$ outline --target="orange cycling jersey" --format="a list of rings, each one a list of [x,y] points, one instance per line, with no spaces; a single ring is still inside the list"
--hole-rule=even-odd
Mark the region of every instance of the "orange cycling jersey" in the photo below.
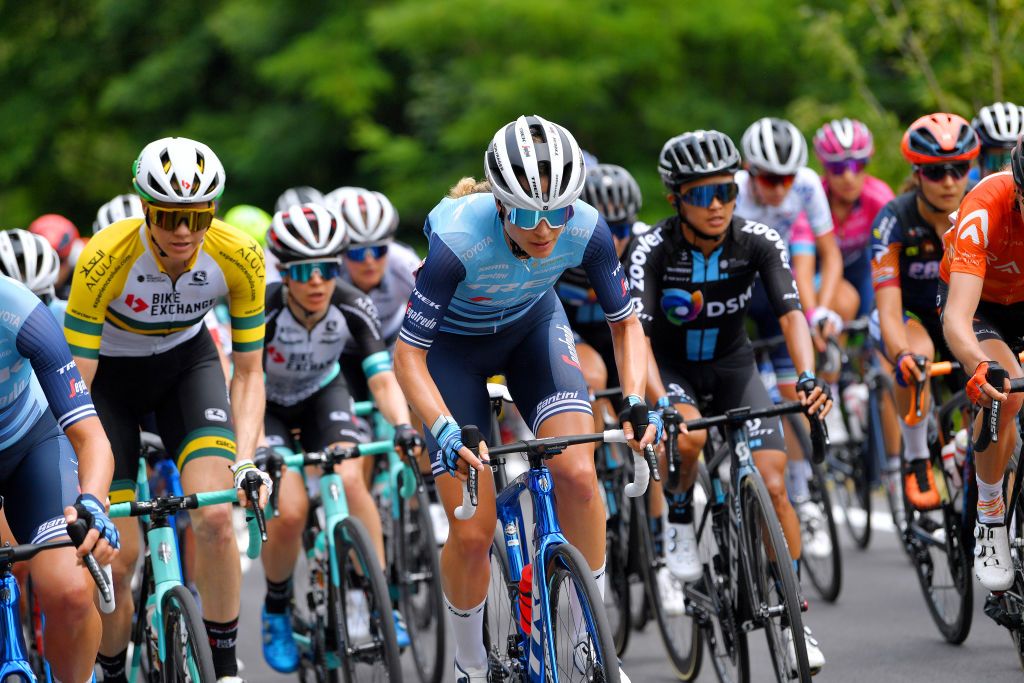
[[[1001,172],[986,177],[965,197],[958,211],[955,227],[946,232],[943,238],[945,252],[940,267],[940,276],[944,282],[949,283],[951,273],[962,272],[984,278],[981,300],[1002,305],[1008,305],[1024,301],[1024,279],[1021,275],[1024,264],[1024,222],[1017,207],[1015,184],[1011,172]]]

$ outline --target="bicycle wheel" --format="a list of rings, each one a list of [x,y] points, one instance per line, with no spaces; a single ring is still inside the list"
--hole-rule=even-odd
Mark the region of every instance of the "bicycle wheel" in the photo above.
[[[402,673],[390,597],[385,579],[367,530],[357,518],[347,517],[337,524],[334,530],[334,551],[338,573],[339,585],[331,581],[328,595],[330,620],[345,681],[349,683],[363,683],[367,681],[402,681]]]
[[[24,593],[23,603],[26,607],[22,614],[21,623],[26,655],[31,669],[40,681],[50,681],[49,667],[45,657],[45,644],[43,638],[45,619],[43,614],[33,586],[33,582],[29,576],[24,583]]]
[[[811,499],[819,509],[826,525],[832,549],[827,555],[813,556],[805,550],[802,556],[803,565],[811,582],[822,598],[829,602],[835,602],[841,590],[842,578],[842,563],[840,545],[832,508],[831,499],[823,472],[819,466],[812,465],[813,476],[809,484]]]
[[[616,683],[620,682],[619,667],[611,631],[608,625],[602,600],[591,570],[579,550],[569,544],[560,544],[551,549],[546,559],[548,600],[547,626],[552,632],[554,662],[547,647],[542,648],[547,672],[557,672],[558,681],[570,681]]]
[[[622,466],[612,470],[605,470],[601,477],[601,486],[608,512],[606,528],[606,586],[604,602],[609,624],[612,631],[617,655],[621,657],[625,651],[629,641],[631,614],[631,592],[629,584],[629,533],[631,504],[623,493]],[[607,445],[598,451],[598,458],[605,457],[605,449],[611,446]]]
[[[870,543],[872,530],[871,519],[871,495],[868,470],[864,459],[871,457],[869,443],[864,443],[859,446],[853,444],[831,447],[827,458],[828,474],[833,483],[836,502],[842,511],[844,525],[857,547],[865,550]]]
[[[806,683],[811,681],[795,574],[787,545],[783,537],[781,527],[764,484],[756,470],[743,479],[739,491],[742,514],[740,547],[742,560],[740,566],[746,577],[750,615],[758,625],[764,628],[768,647],[777,680],[781,682],[793,679]],[[795,652],[795,661],[790,663],[784,631],[789,628]]]
[[[966,639],[971,626],[973,609],[973,561],[964,545],[959,514],[947,500],[938,510],[922,512],[914,509],[903,493],[908,525],[903,537],[930,614],[943,637],[950,643],[959,644]],[[937,484],[950,491],[943,468],[934,467]]]
[[[165,641],[165,659],[162,664],[162,682],[167,683],[203,683],[216,680],[212,656],[206,629],[192,595],[182,584],[171,587],[163,596],[161,600],[163,619],[163,634]]]
[[[694,677],[699,666],[700,640],[699,630],[695,626],[693,619],[682,611],[670,613],[666,611],[666,605],[660,594],[658,579],[658,573],[665,565],[665,560],[655,552],[652,534],[648,516],[645,512],[636,527],[639,556],[639,571],[642,577],[647,598],[646,609],[657,625],[671,664],[677,677],[684,680]],[[646,508],[647,498],[638,499],[640,506]]]
[[[405,619],[410,641],[410,648],[420,683],[439,683],[444,672],[445,660],[445,638],[444,605],[438,554],[433,527],[429,513],[429,501],[425,490],[419,486],[414,497],[400,501],[398,527],[401,532],[394,540],[393,562],[397,575],[398,603]]]
[[[627,569],[629,580],[630,599],[629,626],[632,631],[643,632],[651,618],[648,602],[649,598],[644,577],[644,561],[641,549],[642,538],[640,532],[641,525],[650,525],[647,509],[648,498],[646,495],[638,498],[624,498],[625,505],[629,508],[629,519]]]
[[[490,557],[490,575],[485,605],[484,624],[484,640],[491,672],[491,680],[504,681],[520,681],[525,679],[522,654],[523,639],[518,623],[518,585],[512,579],[503,536],[496,530],[495,539],[492,543]]]
[[[716,676],[721,683],[743,683],[749,680],[749,658],[746,632],[740,628],[736,608],[742,598],[732,595],[728,576],[729,556],[728,542],[721,536],[729,524],[727,506],[713,506],[715,497],[711,480],[703,462],[700,462],[694,492],[693,506],[699,553],[704,570],[704,578],[690,590],[706,598],[696,602],[694,622],[700,626],[695,629],[692,672],[682,680],[695,680],[700,671],[702,658],[701,641],[706,642],[708,654]],[[711,609],[699,609],[702,603],[711,604]]]

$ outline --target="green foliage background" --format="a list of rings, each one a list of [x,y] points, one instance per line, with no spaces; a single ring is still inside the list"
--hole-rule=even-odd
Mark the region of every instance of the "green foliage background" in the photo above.
[[[970,118],[979,106],[1000,99],[1024,101],[1024,5],[1014,0],[877,0],[801,2],[797,0],[393,0],[388,1],[182,0],[173,3],[103,0],[37,3],[0,0],[0,227],[22,227],[41,212],[63,212],[87,232],[99,204],[130,188],[130,164],[147,141],[170,134],[202,139],[218,153],[229,172],[224,204],[253,203],[268,208],[285,187],[309,183],[325,191],[350,183],[387,192],[400,211],[407,237],[413,237],[433,203],[462,175],[481,175],[483,151],[496,128],[523,113],[539,113],[566,126],[601,160],[625,165],[636,175],[648,199],[642,217],[652,222],[665,212],[654,164],[663,140],[688,129],[716,128],[738,138],[748,123],[765,114],[792,118],[808,136],[830,117],[853,116],[868,122],[877,140],[872,172],[897,186],[908,172],[897,148],[904,126],[921,114],[947,109]]]

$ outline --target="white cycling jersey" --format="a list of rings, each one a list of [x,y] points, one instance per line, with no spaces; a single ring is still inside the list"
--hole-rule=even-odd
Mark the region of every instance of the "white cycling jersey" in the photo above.
[[[830,207],[820,177],[811,168],[803,167],[797,172],[795,181],[786,197],[779,206],[770,206],[759,203],[755,198],[751,185],[752,179],[748,171],[742,170],[735,174],[735,181],[740,188],[734,213],[746,219],[762,223],[776,229],[788,245],[791,239],[792,228],[802,214],[816,238],[834,231]]]

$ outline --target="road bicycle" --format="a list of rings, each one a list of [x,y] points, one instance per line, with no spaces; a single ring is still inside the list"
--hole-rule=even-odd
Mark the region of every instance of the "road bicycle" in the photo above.
[[[756,410],[741,406],[722,415],[683,422],[672,407],[663,409],[670,479],[680,462],[675,439],[682,423],[690,431],[721,427],[724,431],[724,443],[706,450],[704,463],[700,464],[693,499],[696,532],[704,576],[684,587],[688,613],[694,621],[690,640],[676,667],[682,680],[695,681],[702,667],[702,645],[705,641],[715,673],[722,683],[739,683],[751,680],[746,634],[755,629],[764,629],[775,675],[778,681],[798,680],[807,683],[810,677],[801,613],[805,606],[799,596],[796,572],[775,511],[762,479],[754,465],[749,445],[748,426],[751,421],[789,414],[805,413],[806,408],[796,401]],[[811,459],[819,464],[824,458],[827,438],[822,422],[811,419]]]
[[[256,464],[279,482],[283,465],[301,472],[307,465],[319,469],[318,496],[311,497],[308,524],[302,535],[309,573],[304,609],[294,604],[292,612],[294,638],[300,649],[299,680],[335,683],[340,677],[347,683],[363,683],[367,681],[402,682],[402,672],[388,585],[371,538],[364,525],[349,513],[341,476],[335,468],[346,460],[369,455],[386,455],[394,451],[392,441],[379,441],[350,447],[332,446],[321,451],[295,454],[276,449],[257,458]]]
[[[600,681],[618,683],[619,671],[614,642],[598,587],[582,554],[565,539],[557,518],[551,473],[544,462],[575,444],[613,442],[626,443],[621,429],[601,433],[524,440],[488,449],[491,467],[499,469],[505,455],[526,454],[530,468],[500,489],[496,501],[497,525],[491,552],[491,576],[485,605],[484,634],[492,681]],[[652,448],[642,456],[634,454],[635,479],[626,486],[627,496],[641,496],[651,476],[659,477]],[[455,509],[455,518],[465,521],[475,514],[478,497],[478,478],[475,469],[470,469],[461,505]],[[521,496],[526,491],[529,495],[535,524],[532,544],[524,518]],[[481,434],[474,425],[463,426],[462,442],[477,453]],[[635,406],[630,420],[639,432],[646,428],[646,407]],[[521,595],[525,567],[529,567],[529,596]]]

